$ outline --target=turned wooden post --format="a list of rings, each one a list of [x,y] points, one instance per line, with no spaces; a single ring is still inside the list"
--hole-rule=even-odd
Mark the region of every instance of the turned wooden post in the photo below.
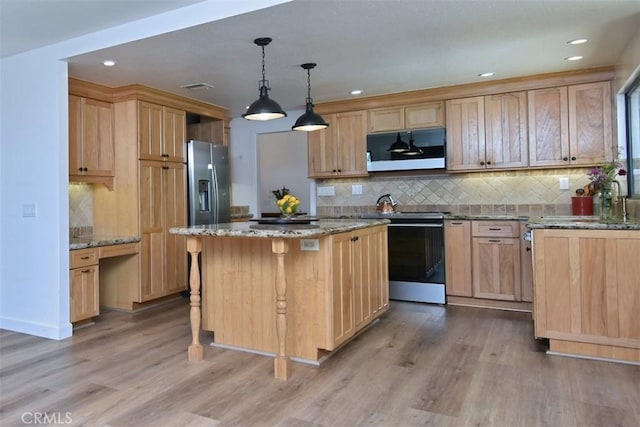
[[[286,286],[285,263],[285,255],[289,249],[284,239],[274,239],[272,242],[272,251],[276,256],[276,276],[275,280],[276,302],[276,328],[278,343],[278,352],[274,360],[274,378],[287,380],[289,376],[289,358],[286,354]]]
[[[200,237],[189,236],[187,239],[187,250],[190,256],[191,262],[189,281],[191,290],[190,295],[190,319],[192,338],[192,342],[188,348],[188,360],[192,362],[203,361],[203,347],[199,341],[199,337],[201,322],[201,308],[200,285],[200,271],[198,263],[199,255],[202,250],[202,242]]]

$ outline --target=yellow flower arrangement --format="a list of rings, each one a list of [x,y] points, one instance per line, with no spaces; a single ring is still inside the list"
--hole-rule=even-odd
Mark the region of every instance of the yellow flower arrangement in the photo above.
[[[282,198],[278,199],[276,203],[280,210],[285,216],[289,216],[293,215],[297,212],[300,202],[294,195],[289,194],[285,194]]]

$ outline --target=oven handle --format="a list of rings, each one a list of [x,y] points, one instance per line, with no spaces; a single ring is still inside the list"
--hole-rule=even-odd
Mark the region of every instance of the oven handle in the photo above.
[[[390,223],[389,222],[388,227],[410,227],[431,228],[443,228],[443,224],[434,224],[430,223],[426,224],[420,223]]]

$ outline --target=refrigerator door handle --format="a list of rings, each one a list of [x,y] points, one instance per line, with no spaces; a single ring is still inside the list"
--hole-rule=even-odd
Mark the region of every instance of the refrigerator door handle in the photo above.
[[[219,195],[219,188],[216,169],[215,164],[209,164],[208,167],[211,171],[212,177],[211,181],[213,188],[212,194],[214,198],[214,200],[218,201]],[[220,203],[216,202],[213,209],[214,223],[219,223],[219,204]]]

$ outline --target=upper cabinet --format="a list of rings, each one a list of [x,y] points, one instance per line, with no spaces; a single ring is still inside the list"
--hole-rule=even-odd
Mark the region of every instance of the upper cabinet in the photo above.
[[[138,106],[139,124],[139,158],[149,160],[163,160],[177,162],[184,162],[186,159],[185,151],[186,133],[186,112],[172,108],[158,105],[148,102],[140,101]]]
[[[367,176],[366,157],[367,111],[354,111],[349,112],[325,115],[323,116],[330,125],[327,129],[309,133],[308,138],[308,169],[310,178],[326,178]]]
[[[433,102],[428,103],[403,107],[380,108],[369,110],[368,116],[369,124],[368,129],[369,133],[431,128],[444,126],[444,102]]]
[[[69,173],[71,181],[94,182],[109,184],[114,175],[114,141],[113,104],[111,103],[69,94]]]
[[[609,161],[613,159],[612,116],[612,103],[610,82],[606,81],[546,89],[528,91],[529,117],[529,140],[530,166],[574,166],[593,165]]]
[[[451,100],[447,101],[447,169],[454,171],[519,168],[528,166],[527,142],[526,92],[510,93]]]

